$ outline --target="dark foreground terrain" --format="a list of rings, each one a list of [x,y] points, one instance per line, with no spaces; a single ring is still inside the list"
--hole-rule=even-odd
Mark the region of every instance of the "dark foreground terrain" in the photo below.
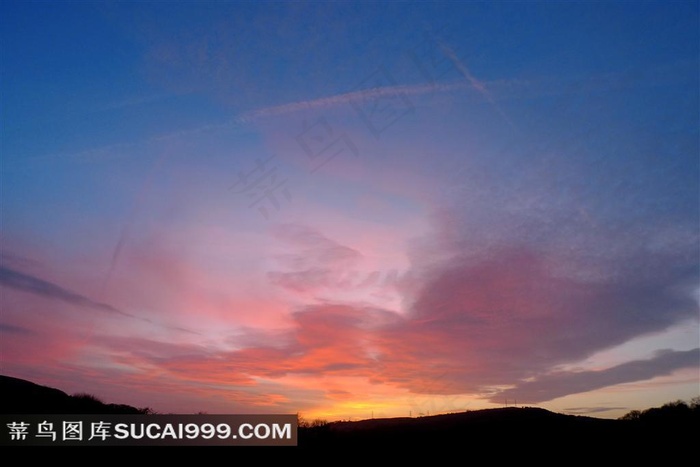
[[[468,456],[471,451],[488,452],[489,458],[496,459],[522,454],[526,457],[536,451],[550,459],[552,455],[547,449],[566,450],[568,459],[581,455],[588,457],[613,453],[618,456],[638,459],[660,454],[666,461],[690,454],[690,459],[698,455],[694,450],[700,437],[700,405],[696,401],[690,405],[680,402],[667,404],[660,408],[631,412],[621,419],[615,420],[559,414],[539,408],[512,408],[490,409],[424,417],[375,419],[352,422],[320,422],[300,424],[298,446],[290,450],[310,453],[322,451],[355,455],[362,452],[390,452],[403,455],[458,452]],[[151,409],[104,403],[93,397],[86,395],[71,396],[59,390],[39,385],[23,380],[0,375],[0,414],[149,414]],[[289,453],[290,448],[267,448]]]
[[[60,390],[40,385],[21,379],[0,375],[0,413],[5,414],[139,414],[149,413],[149,409],[139,409],[128,405],[106,404],[93,396],[87,395],[69,395]]]
[[[514,408],[491,409],[417,418],[402,418],[367,420],[356,422],[339,422],[300,430],[300,445],[333,447],[362,446],[391,447],[397,449],[419,449],[428,446],[435,450],[471,449],[482,450],[488,448],[495,457],[515,449],[532,449],[537,446],[556,446],[562,448],[587,451],[608,448],[636,453],[651,452],[682,446],[686,448],[697,444],[700,434],[700,411],[682,411],[683,413],[667,413],[631,420],[614,420],[558,414],[539,408]]]

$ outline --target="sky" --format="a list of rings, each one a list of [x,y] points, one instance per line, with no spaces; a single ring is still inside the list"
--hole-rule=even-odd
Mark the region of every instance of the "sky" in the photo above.
[[[58,2],[3,1],[0,6],[1,64],[0,372],[72,393],[87,392],[109,402],[148,407],[160,413],[294,413],[330,420],[422,415],[516,405],[605,418],[700,395],[700,55],[699,2]]]

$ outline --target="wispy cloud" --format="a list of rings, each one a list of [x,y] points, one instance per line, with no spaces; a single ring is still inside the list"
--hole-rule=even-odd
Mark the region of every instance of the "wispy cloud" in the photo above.
[[[335,284],[342,283],[344,274],[361,259],[362,255],[357,251],[351,248],[340,244],[312,228],[297,224],[286,224],[276,228],[273,233],[274,237],[282,241],[293,248],[298,249],[298,253],[289,253],[277,256],[277,261],[288,271],[272,271],[267,274],[268,278],[272,283],[294,291],[301,292]]]
[[[61,301],[76,306],[88,308],[141,321],[151,324],[155,324],[152,320],[134,315],[119,309],[109,304],[97,301],[75,292],[71,291],[56,284],[27,274],[4,267],[0,267],[0,284],[4,286],[45,298]],[[198,334],[195,332],[184,328],[173,326],[165,326],[171,329],[178,330],[184,332]]]
[[[27,335],[32,334],[35,332],[27,328],[13,325],[0,323],[0,333],[12,334],[21,335]]]
[[[131,235],[135,221],[142,207],[145,203],[148,195],[151,190],[157,175],[168,158],[168,154],[165,153],[159,157],[150,173],[140,188],[132,206],[131,211],[123,226],[116,244],[112,251],[111,259],[102,287],[102,292],[104,293],[118,264],[121,254]]]
[[[51,282],[4,267],[0,267],[0,284],[12,288],[25,292],[51,299],[59,300],[77,306],[90,308],[127,317],[146,320],[118,309],[108,304],[95,301],[80,294],[73,292]]]
[[[521,383],[512,388],[502,392],[492,399],[494,403],[504,398],[515,398],[525,403],[536,403],[551,400],[565,395],[581,393],[619,384],[645,380],[660,376],[668,375],[677,370],[685,368],[700,368],[700,347],[685,351],[673,351],[669,350],[659,351],[654,358],[646,360],[637,360],[624,363],[605,370],[576,372],[559,372],[550,374],[531,381]]]
[[[41,263],[37,260],[30,258],[3,251],[4,252],[0,252],[0,264],[5,265],[10,265],[16,267],[31,267],[36,266]]]
[[[453,62],[466,81],[417,85],[401,85],[369,89],[254,109],[218,122],[214,122],[174,131],[169,131],[153,135],[144,140],[100,146],[68,153],[47,153],[24,158],[22,162],[41,164],[50,160],[92,161],[123,157],[135,148],[148,142],[173,140],[185,136],[192,136],[214,131],[242,128],[247,124],[263,118],[347,104],[357,99],[368,99],[399,94],[414,95],[432,94],[438,92],[452,92],[472,88],[493,105],[510,125],[515,125],[498,104],[497,100],[547,97],[578,94],[585,95],[613,89],[634,88],[642,89],[657,86],[679,85],[689,73],[693,73],[694,61],[677,61],[663,67],[657,66],[645,71],[644,75],[631,80],[628,74],[610,72],[564,79],[558,76],[543,77],[535,80],[505,79],[486,81],[478,80],[450,48],[441,44],[441,49]],[[493,90],[497,90],[498,99],[494,97]],[[152,99],[160,99],[166,97],[156,96]]]
[[[557,365],[579,361],[599,350],[620,344],[640,335],[662,330],[672,324],[691,318],[695,312],[690,298],[665,292],[671,282],[662,276],[656,285],[630,276],[628,284],[593,283],[552,274],[551,262],[527,249],[495,251],[481,260],[457,257],[421,275],[423,281],[408,312],[403,314],[377,308],[328,302],[304,307],[291,315],[293,322],[285,336],[274,346],[258,341],[251,346],[233,351],[195,352],[185,357],[164,355],[147,363],[178,373],[201,372],[200,378],[224,379],[230,374],[269,378],[290,376],[358,377],[424,394],[481,394],[499,401],[506,397],[525,402],[536,402],[616,384],[647,379],[698,364],[698,350],[662,352],[650,361],[634,361],[600,372],[552,374],[528,383],[522,381],[548,372]],[[320,244],[319,251],[326,252],[331,260],[345,257],[345,250],[331,240],[301,228],[288,230],[287,234],[303,243]],[[494,388],[505,385],[516,385],[515,389],[500,392]]]
[[[628,407],[611,407],[600,406],[596,407],[579,407],[563,408],[564,412],[571,414],[587,414],[602,413],[611,411],[624,410],[628,409]]]

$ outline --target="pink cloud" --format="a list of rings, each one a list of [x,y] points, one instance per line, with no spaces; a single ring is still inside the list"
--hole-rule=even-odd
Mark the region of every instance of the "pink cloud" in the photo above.
[[[322,376],[332,390],[334,379],[355,378],[394,388],[398,392],[433,394],[474,394],[498,398],[499,386],[521,385],[523,392],[534,384],[523,381],[574,381],[550,394],[565,395],[568,387],[584,388],[565,373],[547,377],[554,366],[579,360],[601,349],[617,345],[635,336],[687,317],[690,307],[676,294],[659,294],[659,288],[667,278],[660,276],[660,285],[649,291],[649,283],[632,281],[626,285],[584,282],[557,274],[557,258],[539,254],[533,249],[523,247],[488,251],[480,255],[454,258],[426,268],[407,312],[400,313],[375,307],[325,302],[301,307],[286,318],[289,325],[274,331],[240,329],[223,342],[206,343],[196,336],[167,341],[143,335],[127,336],[109,324],[110,316],[88,315],[99,322],[101,334],[75,339],[92,325],[81,321],[65,302],[44,322],[13,312],[4,328],[11,371],[20,376],[37,376],[27,369],[33,366],[45,368],[47,358],[54,362],[54,370],[38,373],[44,382],[77,374],[75,382],[98,379],[95,388],[112,379],[145,395],[155,396],[154,381],[192,407],[197,398],[212,396],[223,402],[231,394],[241,394],[241,399],[260,407],[289,407],[298,401],[279,390],[266,398],[260,393],[260,380],[282,381],[290,377],[300,378],[299,389],[322,390],[317,379]],[[302,266],[309,258],[331,267],[354,261],[359,254],[313,231],[294,229],[285,232],[310,249],[309,257],[292,260]],[[145,259],[146,273],[167,270],[169,264]],[[188,269],[172,268],[172,280],[193,279]],[[41,342],[41,353],[26,353],[21,350]],[[634,372],[612,381],[634,381]],[[642,376],[661,374],[653,365]],[[328,393],[329,404],[343,394]],[[33,299],[39,304],[47,300],[38,296]],[[661,307],[667,310],[663,316],[656,313]]]
[[[606,284],[580,283],[573,279],[551,276],[552,258],[544,259],[526,248],[498,251],[481,258],[458,258],[429,275],[409,313],[405,315],[373,308],[334,304],[309,306],[291,315],[293,324],[280,347],[271,347],[264,344],[227,352],[196,352],[188,357],[166,356],[150,362],[172,373],[194,380],[231,382],[243,375],[275,379],[290,375],[336,377],[359,377],[414,392],[447,394],[462,393],[492,394],[498,386],[509,385],[544,374],[557,364],[579,360],[599,349],[618,344],[656,325],[653,321],[636,321],[626,312],[633,302],[640,316],[654,310],[662,303],[678,308],[676,319],[684,317],[682,303],[673,297],[654,298],[637,285],[612,288]],[[622,320],[629,320],[626,326],[619,326]]]

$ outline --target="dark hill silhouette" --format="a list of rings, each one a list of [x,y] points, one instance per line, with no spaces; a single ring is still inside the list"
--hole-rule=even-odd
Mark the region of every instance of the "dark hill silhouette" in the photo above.
[[[128,405],[112,404],[106,404],[93,396],[86,394],[69,395],[57,389],[39,385],[28,381],[8,376],[0,375],[0,413],[7,414],[67,414],[71,413],[90,414],[140,414],[149,413],[151,409],[140,409]]]
[[[623,454],[626,461],[632,458],[644,459],[651,453],[661,453],[667,461],[684,453],[686,448],[695,444],[700,421],[700,402],[695,401],[689,406],[681,401],[642,411],[633,411],[618,420],[559,414],[544,409],[531,407],[490,409],[414,418],[392,418],[324,423],[319,421],[299,425],[297,450],[313,452],[317,451],[352,452],[359,449],[363,452],[370,448],[406,455],[412,452],[430,452],[467,454],[469,450],[487,451],[490,459],[502,459],[522,452],[525,459],[533,451],[542,451],[554,446],[560,449],[567,449],[567,460],[573,456],[602,454],[606,448],[612,453]],[[151,409],[141,409],[126,405],[106,404],[89,395],[69,395],[57,389],[39,385],[24,380],[0,375],[0,414],[152,414]]]
[[[576,451],[596,451],[607,449],[614,453],[624,452],[630,456],[643,458],[648,453],[664,453],[667,457],[680,453],[673,447],[695,443],[700,421],[700,405],[688,406],[680,401],[642,412],[640,416],[615,420],[561,414],[535,407],[489,409],[425,417],[376,419],[348,422],[317,423],[299,430],[299,446],[304,447],[321,447],[337,449],[359,446],[398,450],[419,450],[429,447],[439,452],[471,448],[479,450],[493,446],[502,446],[505,453],[517,449],[530,450],[552,445]]]
[[[416,418],[400,418],[365,420],[356,422],[336,422],[300,431],[300,444],[332,446],[351,445],[379,445],[397,448],[422,445],[437,448],[448,449],[456,446],[480,448],[484,445],[502,444],[506,446],[521,446],[533,443],[546,443],[557,440],[573,444],[579,443],[584,439],[589,443],[600,444],[621,432],[619,421],[558,414],[539,408],[504,408],[483,410]]]

